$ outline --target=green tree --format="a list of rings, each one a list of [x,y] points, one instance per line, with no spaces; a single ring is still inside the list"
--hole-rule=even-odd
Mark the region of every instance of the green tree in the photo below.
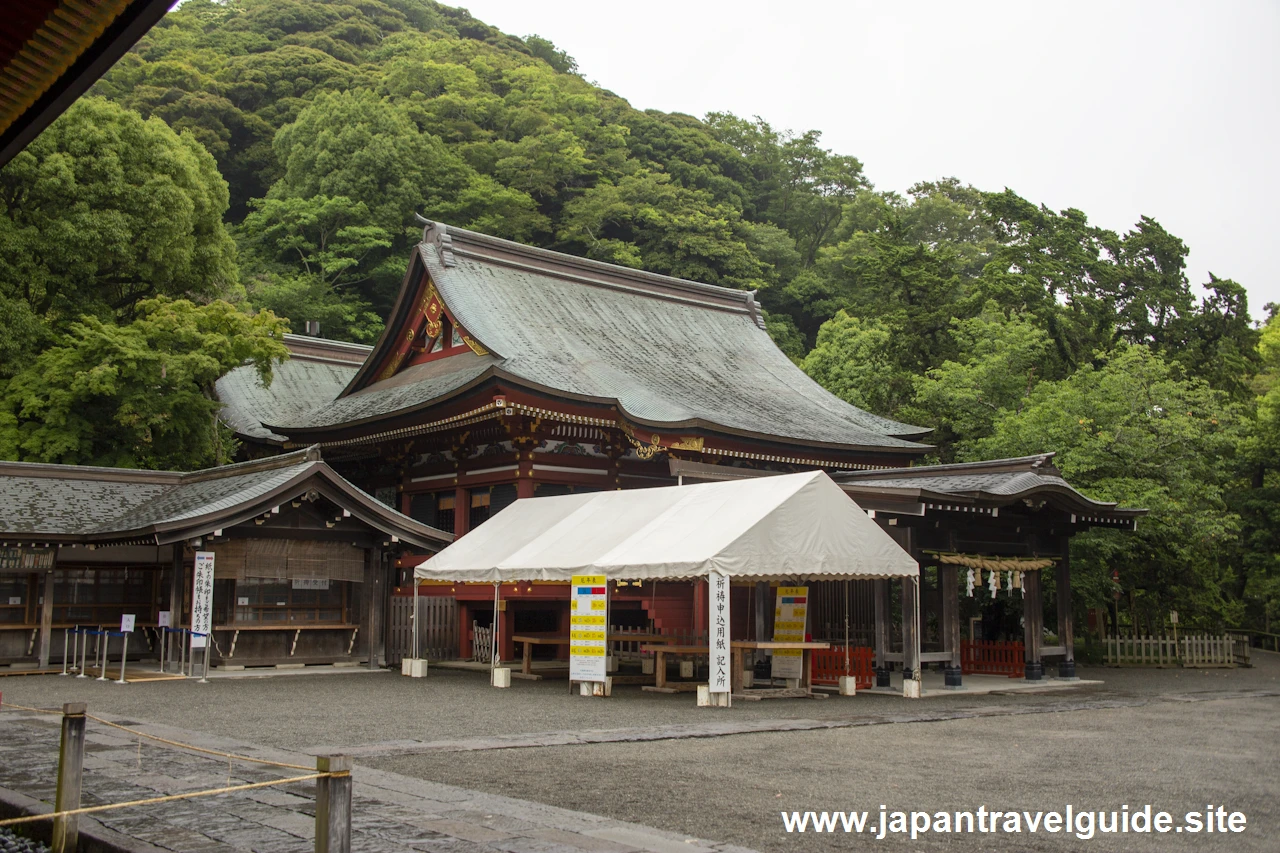
[[[1186,612],[1207,628],[1238,624],[1244,613],[1236,594],[1237,572],[1229,559],[1240,530],[1240,519],[1226,504],[1225,494],[1234,474],[1233,456],[1243,427],[1242,409],[1201,380],[1188,377],[1144,346],[1124,345],[1082,367],[1063,380],[1040,382],[1020,410],[1005,409],[995,421],[992,435],[961,445],[963,459],[985,459],[1057,451],[1056,463],[1071,483],[1092,497],[1151,510],[1134,532],[1093,530],[1074,539],[1073,562],[1092,589],[1102,589],[1112,568],[1119,571],[1122,588],[1133,591],[1137,616],[1149,626],[1163,624],[1163,614],[1171,608]],[[1109,602],[1094,600],[1088,603],[1100,607]]]
[[[221,220],[228,206],[228,191],[213,159],[191,135],[178,135],[159,119],[143,120],[139,115],[100,98],[81,99],[0,172],[0,297],[25,302],[32,312],[59,327],[87,312],[103,318],[128,317],[139,301],[157,295],[219,296],[237,282],[235,247]]]
[[[1024,315],[1005,316],[992,301],[977,317],[954,320],[952,333],[959,351],[956,360],[945,360],[941,365],[913,378],[915,397],[907,417],[914,423],[932,426],[935,430],[930,439],[939,445],[943,461],[948,461],[956,443],[969,443],[991,436],[997,419],[1011,413],[1016,416],[1027,405],[1036,386],[1041,380],[1058,378],[1052,345],[1046,333]]]
[[[602,182],[566,206],[560,240],[591,258],[723,286],[755,288],[763,284],[769,269],[751,253],[748,243],[751,233],[735,209],[714,202],[707,192],[685,189],[660,173],[640,172],[616,183]]]
[[[135,321],[119,326],[90,316],[72,324],[62,341],[44,352],[8,382],[0,399],[0,457],[14,460],[160,469],[192,469],[230,462],[234,449],[227,430],[219,423],[214,387],[219,377],[244,363],[254,364],[266,385],[272,380],[272,365],[288,356],[281,337],[288,328],[269,311],[250,316],[223,300],[200,306],[189,301],[158,298],[140,302]]]
[[[804,357],[800,367],[812,378],[828,390],[855,406],[877,414],[892,417],[911,396],[910,376],[892,356],[893,340],[900,331],[877,319],[864,320],[841,311],[819,329],[816,347]]]

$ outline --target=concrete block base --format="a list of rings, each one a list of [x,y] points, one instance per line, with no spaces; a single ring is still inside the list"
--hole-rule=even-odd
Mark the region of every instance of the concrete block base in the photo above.
[[[584,696],[603,697],[610,697],[612,689],[612,678],[606,677],[605,682],[579,682],[580,695]]]
[[[694,673],[694,663],[691,661],[680,661],[679,668],[680,677],[685,679],[692,678]]]
[[[852,676],[839,676],[838,689],[839,695],[846,696],[852,696],[856,695],[856,678]]]
[[[497,667],[492,670],[492,686],[498,688],[509,688],[511,685],[511,672],[510,668],[504,667]]]
[[[699,684],[697,690],[697,703],[698,707],[730,707],[730,693],[711,693],[709,685],[703,684]]]
[[[428,673],[428,661],[424,659],[403,658],[401,664],[401,675],[413,678],[419,678],[426,677]]]
[[[655,673],[656,665],[655,659],[651,657],[646,657],[641,660],[641,668],[642,674],[651,675]]]

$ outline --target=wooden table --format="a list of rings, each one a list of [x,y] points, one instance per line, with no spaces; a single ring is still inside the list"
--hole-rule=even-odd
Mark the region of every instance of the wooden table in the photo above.
[[[334,630],[351,631],[347,653],[348,657],[352,653],[359,629],[359,625],[338,623],[334,624],[314,623],[254,623],[238,624],[234,623],[229,625],[212,626],[210,633],[214,631],[222,631],[233,632],[227,659],[233,658],[240,633],[244,631],[253,632],[269,631],[294,632],[288,656],[294,656],[301,631],[324,630]]]
[[[777,698],[786,698],[794,696],[805,696],[826,698],[824,694],[814,694],[812,688],[812,651],[829,649],[831,644],[823,642],[731,641],[732,658],[731,689],[734,697],[748,699]],[[802,674],[799,688],[757,690],[750,694],[746,693],[743,684],[744,650],[801,650],[803,655]]]
[[[571,645],[572,641],[570,637],[558,636],[535,636],[520,635],[512,637],[512,643],[523,643],[521,675],[534,679],[542,678],[532,673],[532,648],[536,645],[551,645],[566,646]],[[662,643],[667,639],[663,635],[651,634],[621,633],[615,633],[608,636],[608,642],[624,642],[628,641],[646,643]],[[647,650],[646,646],[641,650]]]
[[[709,655],[709,646],[704,644],[698,645],[653,644],[641,646],[641,651],[655,653],[655,682],[652,687],[646,686],[641,689],[657,692],[675,693],[696,690],[699,682],[674,682],[668,683],[666,677],[666,654],[685,655]]]

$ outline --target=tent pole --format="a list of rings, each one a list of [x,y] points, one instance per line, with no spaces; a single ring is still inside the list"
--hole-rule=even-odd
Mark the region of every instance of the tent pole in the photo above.
[[[498,634],[500,622],[499,606],[500,586],[500,581],[494,584],[495,591],[493,617],[491,635],[491,684],[493,681],[493,672],[496,668],[497,664]]]
[[[419,643],[418,636],[418,597],[419,593],[418,584],[418,580],[415,575],[412,579],[413,587],[413,608],[411,620],[412,636],[412,658],[418,660],[418,647]]]

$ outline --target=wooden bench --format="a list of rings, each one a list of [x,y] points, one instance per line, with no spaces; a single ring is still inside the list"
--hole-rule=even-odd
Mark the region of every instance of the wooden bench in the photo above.
[[[234,657],[235,649],[241,631],[259,632],[263,631],[294,632],[288,656],[293,657],[302,631],[327,630],[350,630],[352,633],[348,644],[347,655],[351,656],[360,626],[353,624],[300,624],[277,625],[249,624],[241,625],[233,624],[212,627],[212,631],[232,631],[232,638],[229,648],[227,659]]]
[[[519,676],[532,680],[540,680],[543,676],[532,673],[532,648],[536,645],[545,645],[568,646],[572,643],[571,637],[559,636],[546,636],[518,635],[512,637],[512,643],[523,643],[522,658],[522,664]],[[609,635],[608,642],[627,641],[658,643],[662,643],[665,639],[662,635],[646,634],[615,633]]]

